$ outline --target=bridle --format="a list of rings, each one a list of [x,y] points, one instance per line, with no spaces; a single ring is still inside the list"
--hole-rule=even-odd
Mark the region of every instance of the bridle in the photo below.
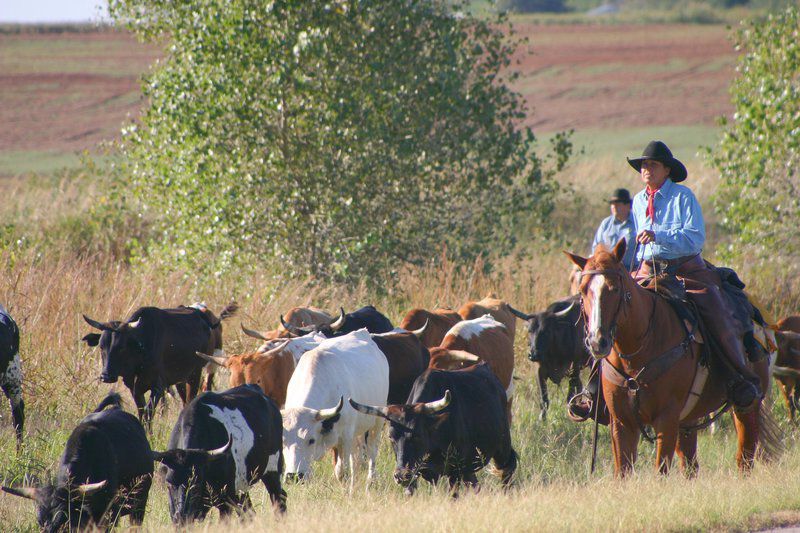
[[[616,337],[617,329],[617,320],[624,304],[629,304],[632,299],[632,292],[626,289],[620,298],[609,329],[612,344],[616,349],[617,341]],[[640,353],[646,344],[647,338],[649,337],[655,322],[655,313],[657,305],[653,304],[653,308],[648,323],[647,329],[643,335],[638,349],[634,352],[625,354],[617,349],[617,354],[623,359],[629,359]],[[592,269],[585,270],[580,273],[581,278],[586,275],[613,275],[618,277],[622,283],[623,273],[618,269]],[[584,343],[588,351],[592,351],[588,343],[589,323],[585,310],[583,293],[581,293],[580,303],[581,313],[584,320]]]

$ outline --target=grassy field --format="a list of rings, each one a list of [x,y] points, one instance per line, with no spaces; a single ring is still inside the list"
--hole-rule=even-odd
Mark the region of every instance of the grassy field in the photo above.
[[[107,204],[102,182],[92,172],[79,170],[77,153],[115,135],[126,115],[139,109],[137,79],[158,52],[123,34],[0,34],[0,113],[5,127],[0,137],[0,257],[0,298],[20,324],[27,410],[26,445],[17,455],[7,405],[0,406],[0,479],[4,484],[33,483],[49,477],[72,428],[110,390],[120,390],[129,410],[133,404],[126,388],[98,383],[99,355],[79,341],[89,331],[80,314],[102,320],[123,318],[140,305],[174,306],[203,300],[217,310],[234,297],[243,307],[238,317],[225,324],[225,350],[233,353],[254,347],[238,326],[268,329],[291,306],[314,304],[330,310],[374,304],[396,323],[411,306],[453,306],[492,292],[529,313],[566,294],[569,265],[560,248],[586,252],[593,229],[608,210],[603,198],[618,185],[637,191],[640,182],[623,158],[638,154],[649,139],[662,138],[689,167],[690,183],[706,209],[710,237],[708,257],[720,239],[708,202],[718,179],[696,154],[701,147],[713,144],[719,132],[713,118],[729,110],[726,91],[735,57],[722,26],[661,26],[611,27],[583,24],[565,28],[542,26],[520,17],[521,31],[531,37],[532,50],[520,60],[524,70],[519,86],[534,111],[532,123],[544,141],[554,130],[576,127],[575,142],[583,151],[558,178],[565,187],[560,208],[551,221],[567,236],[553,246],[527,245],[486,273],[482,264],[408,268],[397,286],[381,292],[309,282],[285,282],[277,272],[262,272],[250,279],[220,279],[211,286],[197,285],[189,272],[164,273],[146,266],[133,270],[111,250],[123,249],[137,228],[109,227],[89,210]],[[784,406],[776,404],[775,413],[785,432],[786,455],[775,464],[759,464],[750,476],[741,476],[735,468],[735,434],[727,418],[717,433],[700,435],[700,476],[688,481],[677,472],[664,479],[652,474],[654,447],[642,442],[637,474],[623,482],[612,479],[609,434],[601,428],[598,473],[587,474],[592,427],[569,422],[564,414],[565,386],[552,390],[550,418],[539,421],[538,393],[520,322],[515,349],[518,383],[514,406],[513,442],[521,458],[514,488],[503,494],[493,476],[482,474],[483,491],[451,501],[444,487],[425,487],[411,500],[390,480],[394,460],[386,440],[382,443],[378,480],[366,493],[361,473],[353,496],[333,478],[329,461],[318,463],[313,482],[287,487],[289,513],[278,521],[272,515],[262,486],[252,491],[257,514],[235,528],[338,531],[377,529],[389,531],[520,530],[745,530],[800,522],[800,454],[796,442],[800,433],[786,422]],[[800,310],[800,283],[779,272],[764,272],[758,265],[733,264],[774,315],[781,316]],[[27,501],[0,493],[0,531],[35,531],[34,507]],[[153,487],[144,530],[170,530],[165,484],[159,477]],[[152,447],[163,450],[181,405],[171,398],[155,422]],[[650,50],[666,43],[675,47],[648,66],[641,63]],[[215,515],[195,530],[231,529]],[[659,77],[656,89],[629,73]],[[664,106],[656,112],[642,111],[654,100]],[[663,38],[656,43],[644,42],[656,29]],[[689,108],[687,94],[698,96]]]

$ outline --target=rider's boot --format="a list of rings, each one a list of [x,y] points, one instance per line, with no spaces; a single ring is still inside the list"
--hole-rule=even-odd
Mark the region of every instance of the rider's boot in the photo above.
[[[567,407],[567,413],[569,418],[576,422],[583,422],[595,416],[595,398],[598,398],[597,412],[598,423],[608,426],[609,420],[609,416],[602,392],[600,389],[601,385],[599,372],[595,370],[591,374],[588,382],[583,390],[569,399]]]
[[[752,406],[755,402],[763,397],[760,387],[760,380],[747,365],[743,345],[734,331],[728,330],[712,332],[719,345],[721,353],[731,370],[727,384],[729,397],[735,407],[742,409]]]

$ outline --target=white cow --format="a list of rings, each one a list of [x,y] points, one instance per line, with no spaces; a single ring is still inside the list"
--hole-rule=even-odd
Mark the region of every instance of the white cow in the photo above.
[[[356,457],[359,447],[356,440],[367,434],[364,438],[369,465],[368,483],[373,479],[380,437],[384,422],[382,418],[361,414],[342,399],[351,397],[359,402],[385,405],[389,386],[389,370],[386,358],[364,328],[343,336],[326,340],[303,355],[289,382],[285,407],[282,411],[283,423],[285,471],[289,477],[302,478],[308,475],[312,463],[322,458],[328,449],[333,448],[336,456],[335,475],[340,481],[344,474],[344,460],[348,458],[350,467],[350,489],[352,492]]]

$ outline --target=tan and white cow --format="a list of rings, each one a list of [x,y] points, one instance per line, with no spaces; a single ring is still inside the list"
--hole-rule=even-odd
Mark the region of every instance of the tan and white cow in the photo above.
[[[431,311],[420,308],[416,308],[409,311],[405,316],[400,324],[400,328],[410,331],[419,329],[425,326],[425,330],[420,339],[421,343],[428,348],[439,346],[447,332],[457,323],[462,320],[461,316],[453,310],[448,308],[438,308]]]
[[[458,314],[464,321],[480,318],[487,314],[491,316],[506,327],[505,333],[510,338],[512,347],[515,339],[516,327],[516,318],[506,302],[492,296],[488,296],[477,302],[469,302],[465,304],[459,309]]]
[[[285,314],[280,316],[280,325],[274,330],[266,331],[244,330],[246,334],[267,341],[285,338],[290,338],[296,336],[289,330],[295,328],[302,328],[312,326],[328,326],[334,321],[333,317],[321,309],[314,307],[294,307]]]
[[[508,409],[509,421],[514,388],[513,384],[514,354],[513,345],[506,331],[505,325],[496,320],[489,313],[481,317],[460,322],[450,329],[439,347],[430,349],[429,369],[455,370],[472,366],[482,360],[486,362],[505,390],[508,400]]]

